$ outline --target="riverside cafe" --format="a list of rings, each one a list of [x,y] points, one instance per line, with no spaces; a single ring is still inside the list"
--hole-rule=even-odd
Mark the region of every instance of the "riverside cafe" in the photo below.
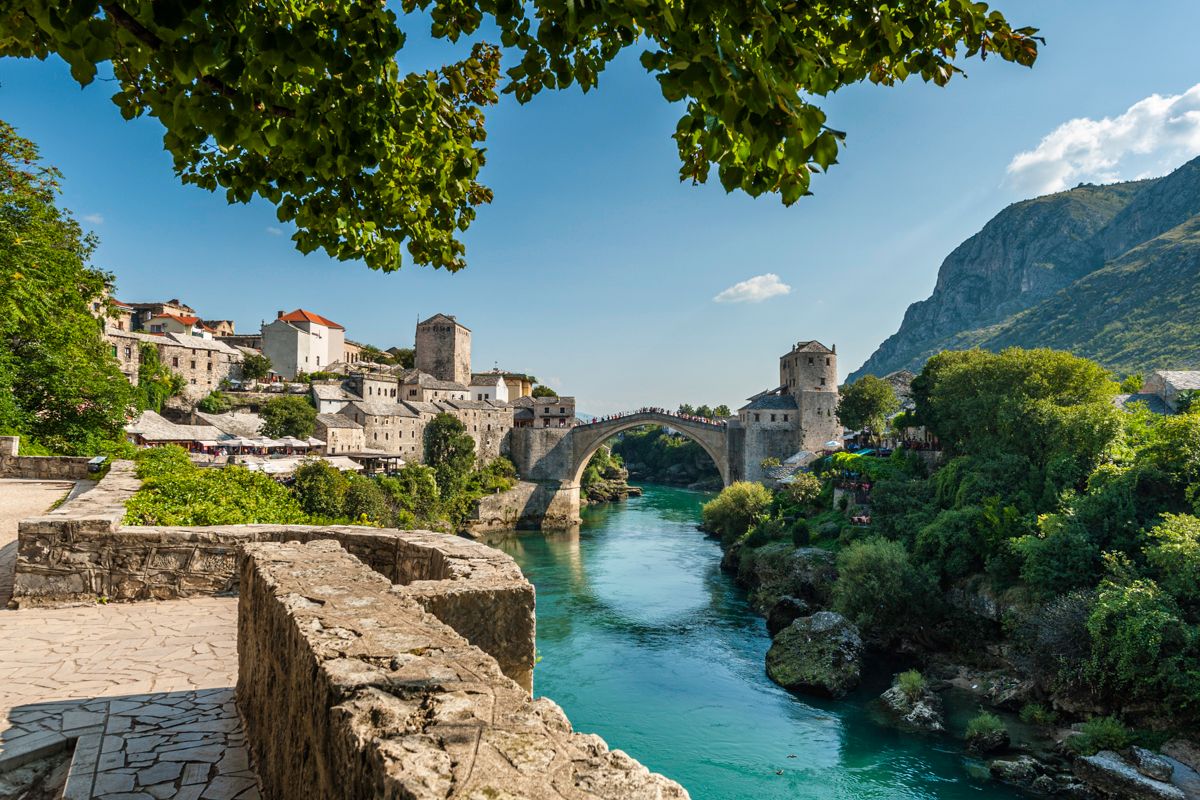
[[[288,436],[276,439],[264,436],[246,437],[226,433],[211,425],[177,424],[152,411],[145,411],[125,427],[126,438],[133,444],[142,447],[176,444],[193,453],[211,455],[214,459],[221,456],[248,455],[272,457],[307,454],[314,448],[322,447],[326,442],[314,437],[303,439]]]

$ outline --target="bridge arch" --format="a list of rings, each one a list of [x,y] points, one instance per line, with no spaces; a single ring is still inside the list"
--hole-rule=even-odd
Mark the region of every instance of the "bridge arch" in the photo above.
[[[641,412],[612,419],[577,425],[571,430],[572,448],[571,482],[579,486],[588,464],[595,453],[603,444],[614,436],[625,431],[652,424],[668,427],[694,441],[705,451],[715,464],[725,486],[730,484],[730,471],[727,429],[724,425],[696,421],[658,412]]]

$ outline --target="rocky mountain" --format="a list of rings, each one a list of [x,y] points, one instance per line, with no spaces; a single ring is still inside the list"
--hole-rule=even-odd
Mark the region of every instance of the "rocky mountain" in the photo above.
[[[944,259],[932,296],[909,306],[901,325],[850,378],[866,374],[884,375],[899,369],[919,370],[927,357],[941,350],[980,346],[991,350],[1013,345],[1064,349],[1095,359],[1118,372],[1133,372],[1161,366],[1200,368],[1200,159],[1195,159],[1163,178],[1102,186],[1088,185],[1010,205]]]

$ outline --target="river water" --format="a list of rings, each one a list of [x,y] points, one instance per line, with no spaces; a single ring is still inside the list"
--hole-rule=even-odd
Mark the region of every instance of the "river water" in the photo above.
[[[585,510],[581,532],[568,534],[518,533],[494,543],[514,557],[537,590],[537,639],[541,660],[535,671],[535,693],[550,697],[564,708],[577,730],[600,734],[608,743],[685,786],[695,800],[797,800],[801,798],[922,798],[998,800],[1018,797],[1002,786],[973,779],[960,749],[951,741],[903,734],[882,725],[870,702],[887,686],[886,670],[848,700],[829,701],[793,696],[766,678],[763,659],[770,643],[763,621],[747,604],[744,592],[719,569],[720,546],[696,530],[700,505],[711,495],[660,486],[646,486],[643,497]]]

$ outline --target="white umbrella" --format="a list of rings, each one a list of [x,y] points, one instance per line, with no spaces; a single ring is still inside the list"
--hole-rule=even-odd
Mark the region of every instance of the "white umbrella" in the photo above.
[[[324,441],[311,436],[307,438],[307,443],[312,446],[321,446],[326,445]]]
[[[830,440],[825,443],[823,447],[829,448],[833,448],[840,447],[842,443],[836,440]]]

